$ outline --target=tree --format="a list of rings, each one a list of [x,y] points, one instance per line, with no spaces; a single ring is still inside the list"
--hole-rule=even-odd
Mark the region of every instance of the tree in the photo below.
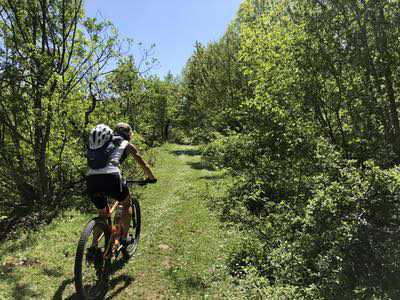
[[[294,298],[324,299],[361,298],[399,298],[400,291],[396,283],[399,279],[397,236],[399,232],[398,207],[397,199],[400,191],[398,168],[389,168],[398,162],[397,143],[397,76],[393,70],[397,69],[399,7],[397,1],[347,1],[247,0],[242,3],[237,19],[239,26],[239,49],[236,56],[247,85],[245,89],[236,88],[242,96],[244,90],[251,89],[232,108],[239,120],[241,130],[228,131],[216,138],[208,135],[210,141],[204,152],[208,162],[218,167],[227,169],[235,179],[228,195],[220,199],[213,199],[213,205],[218,208],[222,219],[242,230],[247,239],[233,251],[229,265],[232,273],[256,283],[257,298],[277,298],[290,295]],[[207,87],[220,82],[207,62],[228,61],[221,53],[210,55],[212,47],[197,46],[187,65],[186,97],[190,106],[208,114],[200,117],[210,129],[219,116],[220,108],[212,106],[214,95]],[[226,125],[224,121],[216,124]]]
[[[226,133],[231,130],[242,130],[239,106],[245,99],[251,96],[251,89],[248,88],[248,78],[242,71],[243,66],[239,58],[240,40],[237,23],[233,22],[228,29],[220,41],[204,46],[200,43],[196,43],[194,53],[187,63],[183,75],[183,96],[185,100],[182,113],[183,117],[188,123],[182,125],[186,127],[188,132],[197,133],[201,139],[210,140],[213,132],[222,133]]]
[[[0,105],[0,113],[1,141],[0,156],[3,163],[1,168],[0,179],[6,183],[2,192],[12,198],[16,197],[20,201],[12,200],[18,205],[33,207],[36,204],[62,203],[61,199],[64,192],[77,177],[76,152],[71,151],[83,130],[88,116],[94,108],[93,94],[91,88],[106,64],[114,55],[117,42],[117,36],[110,23],[84,17],[82,0],[71,1],[59,0],[14,1],[2,0],[0,4],[0,74],[1,78]],[[88,81],[88,94],[83,88]]]
[[[123,119],[132,125],[145,136],[149,143],[156,141],[163,142],[168,141],[170,137],[170,129],[176,118],[179,94],[178,83],[170,72],[162,81],[156,76],[143,77],[136,66],[133,57],[128,58],[120,61],[115,71],[109,76],[108,81],[111,88],[111,94],[114,95],[112,101],[115,104],[123,107],[123,115],[119,119]],[[118,108],[112,111],[118,112]]]

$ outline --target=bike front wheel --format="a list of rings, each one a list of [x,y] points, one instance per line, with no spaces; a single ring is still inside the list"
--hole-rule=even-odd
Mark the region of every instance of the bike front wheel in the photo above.
[[[103,220],[97,218],[92,220],[88,223],[79,240],[75,259],[74,274],[75,286],[79,299],[86,299],[90,300],[95,299],[102,299],[107,292],[108,276],[111,262],[110,255],[105,255],[105,251],[110,251],[110,236],[109,228]]]

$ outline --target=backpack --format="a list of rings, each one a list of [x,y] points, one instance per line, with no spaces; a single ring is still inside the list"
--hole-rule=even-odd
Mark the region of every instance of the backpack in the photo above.
[[[106,167],[109,163],[111,154],[113,153],[116,147],[114,143],[113,143],[111,139],[110,141],[106,142],[103,146],[97,149],[94,149],[88,148],[86,153],[87,161],[89,168],[94,169],[100,169]]]
[[[102,147],[95,149],[88,148],[86,152],[87,164],[90,169],[99,169],[104,168],[109,165],[111,161],[111,157],[114,152],[121,144],[124,139],[118,135],[116,136],[112,136],[109,141],[105,143]],[[114,164],[117,163],[118,165],[118,162],[113,162]]]

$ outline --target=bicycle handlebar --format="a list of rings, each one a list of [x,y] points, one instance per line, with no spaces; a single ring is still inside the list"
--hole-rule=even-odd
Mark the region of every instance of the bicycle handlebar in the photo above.
[[[126,183],[129,184],[136,184],[140,186],[144,186],[148,184],[152,184],[157,182],[157,179],[150,179],[148,178],[144,180],[126,180]]]

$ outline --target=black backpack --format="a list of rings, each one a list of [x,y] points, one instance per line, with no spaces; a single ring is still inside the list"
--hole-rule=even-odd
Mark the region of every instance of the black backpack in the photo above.
[[[88,167],[92,169],[100,169],[105,167],[109,164],[110,160],[112,154],[115,150],[120,145],[122,141],[121,137],[117,136],[113,136],[111,139],[100,148],[96,149],[92,149],[88,148],[86,154]]]

